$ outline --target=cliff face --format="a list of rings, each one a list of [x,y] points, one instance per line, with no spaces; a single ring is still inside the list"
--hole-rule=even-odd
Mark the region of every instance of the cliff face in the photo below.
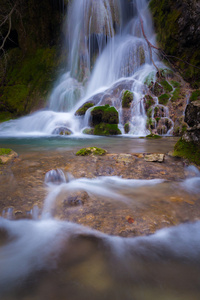
[[[176,56],[176,58],[170,56],[170,59],[173,63],[181,72],[183,77],[191,83],[193,87],[198,88],[200,84],[200,17],[199,19],[200,11],[200,0],[151,0],[149,5],[153,15],[157,35],[157,39],[160,46],[166,53],[167,55]],[[197,68],[193,67],[192,65],[196,66]]]
[[[22,0],[0,0],[0,5],[2,12],[2,19],[14,9],[11,18],[12,25],[11,26],[9,36],[6,41],[4,47],[4,51],[0,51],[0,121],[12,117],[20,116],[25,114],[44,105],[45,100],[56,76],[56,72],[60,58],[58,49],[60,48],[61,27],[63,22],[64,12],[66,7],[63,0],[28,0],[30,1]],[[9,31],[9,23],[7,20],[0,30],[1,34],[0,41],[0,46]]]

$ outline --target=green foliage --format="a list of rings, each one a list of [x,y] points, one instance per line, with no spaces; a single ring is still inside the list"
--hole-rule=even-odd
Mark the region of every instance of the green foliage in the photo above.
[[[101,124],[97,124],[94,128],[94,135],[106,136],[111,135],[117,135],[121,134],[121,131],[119,129],[117,124],[111,124],[103,123],[99,123]]]
[[[180,95],[180,87],[177,87],[174,91],[171,98],[171,102],[176,102],[177,98],[178,99]]]
[[[159,104],[166,105],[167,105],[168,101],[170,97],[170,95],[168,94],[164,94],[158,97],[159,101]]]
[[[125,108],[130,108],[130,105],[133,100],[133,93],[131,91],[127,90],[125,91],[124,92],[122,98],[122,107]]]
[[[106,154],[107,152],[107,151],[101,148],[93,147],[87,147],[89,148],[84,148],[79,150],[76,154],[77,156],[81,156],[96,155],[101,156]]]
[[[198,165],[200,165],[200,149],[199,145],[192,142],[188,142],[184,141],[182,138],[175,144],[174,151],[173,155],[176,156],[185,158],[189,160],[189,162],[192,162]]]
[[[190,98],[190,102],[198,100],[200,100],[200,90],[197,90],[193,92]]]
[[[8,149],[4,148],[0,148],[0,155],[9,155],[10,154],[12,150],[7,148]]]
[[[163,87],[165,91],[165,92],[170,93],[173,89],[171,85],[165,80],[161,81],[160,83]]]
[[[90,108],[94,106],[94,104],[92,103],[87,103],[85,104],[80,108],[76,111],[75,115],[79,115],[80,116],[85,115],[86,111]]]
[[[91,120],[93,126],[103,122],[104,123],[113,124],[117,124],[119,123],[119,119],[118,112],[115,108],[116,107],[110,107],[108,104],[104,106],[98,106],[93,108],[91,112],[92,120],[92,122]]]

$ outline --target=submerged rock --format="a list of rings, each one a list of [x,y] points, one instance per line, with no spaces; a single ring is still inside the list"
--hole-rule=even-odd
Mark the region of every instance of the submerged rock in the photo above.
[[[54,129],[52,133],[52,134],[59,135],[71,135],[72,133],[72,131],[66,127],[58,127]]]

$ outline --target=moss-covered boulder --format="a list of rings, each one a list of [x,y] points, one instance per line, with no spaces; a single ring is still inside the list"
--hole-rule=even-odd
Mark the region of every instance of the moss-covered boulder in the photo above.
[[[200,165],[200,145],[193,142],[188,142],[181,138],[176,144],[174,148],[174,150],[173,155],[176,156],[185,158],[189,160],[189,162],[194,163],[198,165]]]
[[[0,148],[0,164],[5,164],[12,160],[18,156],[18,154],[11,149],[5,148]]]
[[[87,148],[83,148],[79,150],[76,154],[77,156],[81,156],[96,155],[101,156],[106,154],[107,152],[107,151],[101,148],[93,147],[89,147]]]
[[[104,106],[98,106],[93,108],[91,112],[91,125],[93,126],[97,125],[101,123],[116,124],[120,123],[119,122],[119,119],[118,112],[114,107],[110,106],[108,104]]]
[[[81,132],[84,134],[93,135],[94,133],[94,128],[86,128]]]
[[[94,130],[94,135],[99,135],[106,136],[113,135],[117,135],[121,134],[121,131],[119,129],[117,124],[100,123],[100,124],[95,125]]]
[[[131,91],[127,90],[123,92],[122,95],[122,107],[125,108],[130,108],[130,106],[133,100],[133,93]]]
[[[130,123],[128,121],[126,124],[125,122],[124,129],[125,133],[129,133],[130,129]]]
[[[94,103],[88,102],[86,103],[79,108],[75,113],[75,115],[80,116],[81,116],[85,115],[86,111],[90,108],[94,106]]]

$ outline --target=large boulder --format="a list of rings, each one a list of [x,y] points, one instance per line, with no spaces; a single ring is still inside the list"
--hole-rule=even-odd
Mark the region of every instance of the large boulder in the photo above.
[[[185,113],[185,120],[184,120],[190,127],[197,126],[200,124],[200,102],[199,100],[191,102],[187,105]]]

